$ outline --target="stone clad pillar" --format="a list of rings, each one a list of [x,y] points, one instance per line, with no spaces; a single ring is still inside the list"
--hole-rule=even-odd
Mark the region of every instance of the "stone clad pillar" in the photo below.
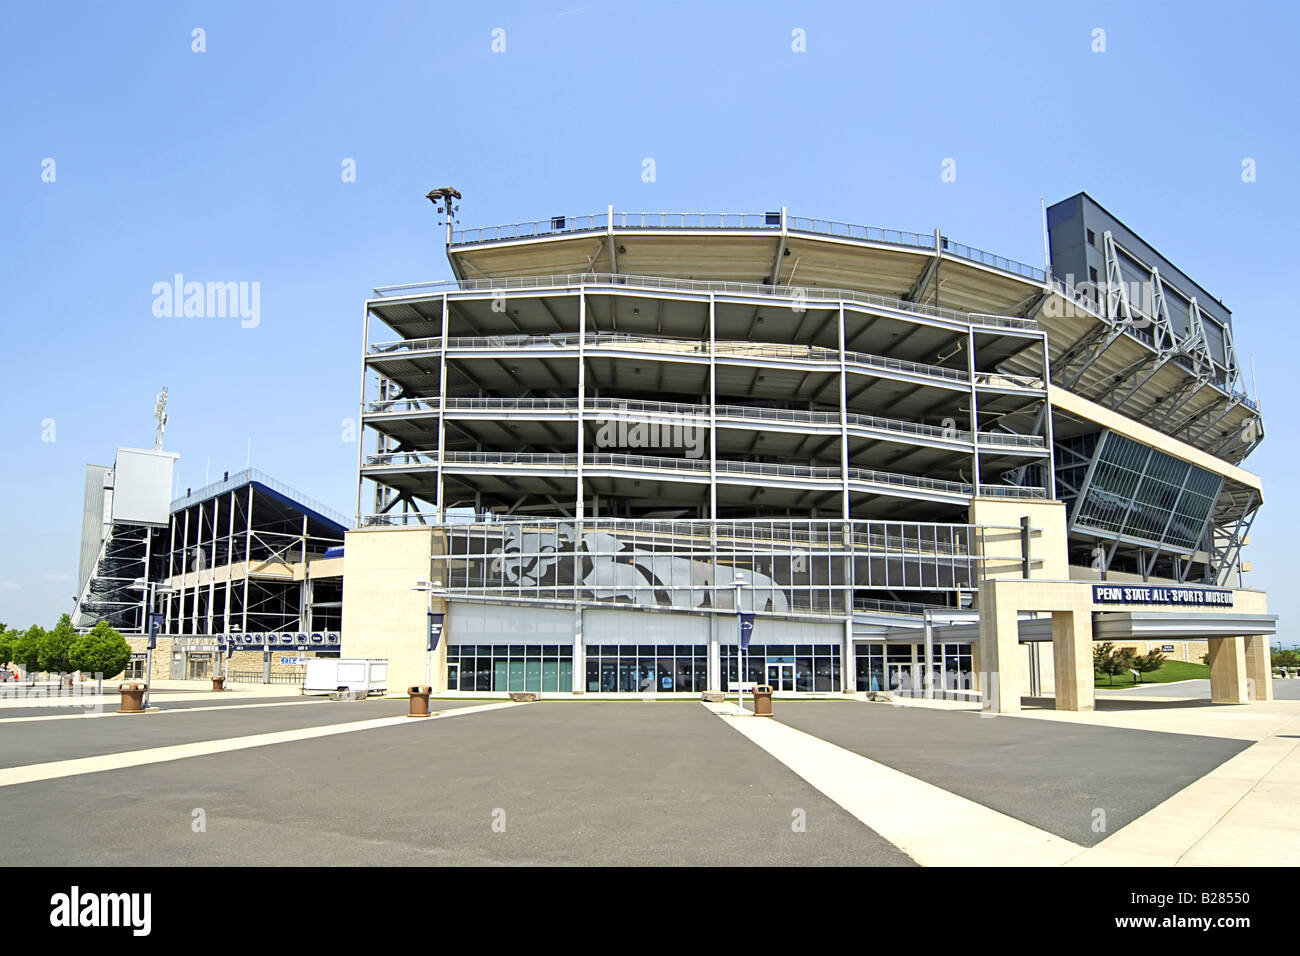
[[[1013,593],[1009,592],[1000,600],[996,580],[984,580],[979,589],[980,635],[980,666],[983,709],[986,713],[1015,713],[1021,710],[1021,695],[1027,691],[1026,658],[1018,642],[1017,607]]]
[[[1095,709],[1095,694],[1092,643],[1092,630],[1091,613],[1085,610],[1052,611],[1052,645],[1055,709],[1066,711],[1091,711]]]
[[[1210,637],[1208,641],[1211,690],[1211,700],[1216,703],[1243,703],[1249,700],[1246,668],[1245,641],[1240,637]]]
[[[1243,638],[1244,644],[1245,672],[1248,683],[1249,699],[1259,701],[1274,700],[1272,680],[1271,652],[1267,638],[1262,635],[1250,635]]]

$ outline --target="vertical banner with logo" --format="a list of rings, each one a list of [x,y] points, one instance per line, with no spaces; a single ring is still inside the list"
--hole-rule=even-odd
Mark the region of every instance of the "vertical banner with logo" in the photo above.
[[[754,625],[755,614],[751,613],[742,613],[740,616],[740,644],[743,649],[748,649],[752,636]]]
[[[445,614],[434,612],[428,612],[428,633],[427,650],[430,652],[436,650],[443,630]]]
[[[149,616],[149,635],[147,647],[150,651],[156,649],[157,638],[161,630],[164,615],[161,613],[151,613]]]

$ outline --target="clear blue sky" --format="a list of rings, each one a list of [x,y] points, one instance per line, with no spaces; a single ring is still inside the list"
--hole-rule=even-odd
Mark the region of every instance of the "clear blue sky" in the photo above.
[[[1246,466],[1265,476],[1267,505],[1252,537],[1250,584],[1269,589],[1287,643],[1295,643],[1295,443],[1294,277],[1299,193],[1294,67],[1299,17],[1284,4],[1124,3],[652,3],[539,0],[532,3],[49,3],[9,7],[0,39],[0,169],[5,455],[0,474],[0,621],[24,627],[72,608],[85,463],[110,463],[117,444],[150,447],[154,393],[170,386],[168,448],[178,452],[181,488],[243,467],[250,437],[253,464],[343,511],[353,511],[356,447],[341,440],[340,420],[357,415],[361,306],[371,286],[450,277],[426,190],[447,183],[462,190],[464,226],[618,209],[755,212],[787,205],[793,213],[919,231],[941,227],[949,237],[1036,265],[1042,261],[1039,195],[1051,202],[1085,189],[1233,310],[1239,350],[1254,357],[1268,438]],[[152,285],[180,273],[191,279],[261,283],[261,326],[243,330],[236,319],[154,318]],[[1258,182],[1241,182],[1244,157],[1257,160]],[[957,182],[940,182],[943,159],[956,159]],[[341,182],[343,159],[356,159],[357,182]],[[191,52],[193,28],[206,30],[206,53]],[[641,181],[644,157],[656,159],[657,182]],[[793,29],[806,31],[807,53],[791,52]],[[1091,52],[1093,29],[1106,30],[1106,53]],[[506,30],[506,52],[492,53],[492,29]],[[44,159],[55,159],[55,183],[41,182]],[[42,441],[44,419],[55,420],[55,442]]]

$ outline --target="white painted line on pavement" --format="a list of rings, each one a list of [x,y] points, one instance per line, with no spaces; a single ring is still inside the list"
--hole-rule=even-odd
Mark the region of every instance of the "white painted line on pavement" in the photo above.
[[[259,703],[217,705],[206,707],[169,708],[163,705],[156,710],[157,702],[151,701],[150,715],[193,713],[206,713],[236,709],[290,706],[319,702],[318,700],[304,700],[282,701]],[[93,718],[119,716],[115,708],[103,710],[87,710],[75,713],[55,713],[44,715],[0,718],[0,725],[12,723],[57,720]]]
[[[1083,851],[1082,846],[769,718],[737,715],[734,705],[703,704],[704,706],[916,862],[926,866],[1060,866]]]
[[[0,769],[0,787],[146,765],[284,743],[399,725],[412,725],[446,718],[524,705],[508,701],[478,706],[458,708],[436,713],[428,718],[410,718],[404,715],[238,737],[189,743]],[[145,720],[149,718],[142,716],[132,719]]]

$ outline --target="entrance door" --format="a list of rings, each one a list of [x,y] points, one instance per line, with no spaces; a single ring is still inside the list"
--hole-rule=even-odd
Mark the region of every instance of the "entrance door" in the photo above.
[[[913,689],[913,672],[911,663],[889,663],[887,672],[889,688],[892,691],[909,691]]]
[[[187,662],[187,678],[191,680],[207,679],[211,676],[212,664],[210,654],[189,654]]]
[[[767,663],[767,683],[776,691],[794,691],[794,665],[790,663]]]

